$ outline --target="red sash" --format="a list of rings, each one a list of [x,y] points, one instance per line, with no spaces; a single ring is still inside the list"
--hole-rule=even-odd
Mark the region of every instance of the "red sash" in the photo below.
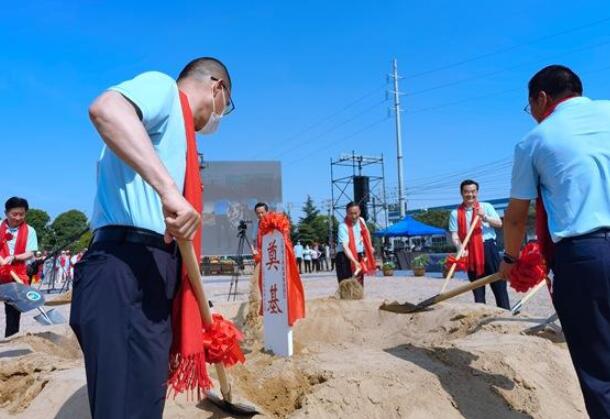
[[[362,273],[366,274],[369,273],[375,274],[376,270],[376,263],[374,255],[374,249],[372,245],[372,241],[366,224],[361,217],[359,220],[361,235],[365,252],[365,258],[362,264]],[[351,252],[355,259],[358,259],[358,255],[353,227],[352,219],[349,217],[345,217],[345,222],[348,228],[349,238],[349,247]],[[356,271],[353,263],[352,262],[352,272]]]
[[[540,184],[538,187],[538,197],[536,201],[536,223],[535,228],[538,241],[540,247],[540,251],[545,261],[545,266],[548,273],[551,266],[554,254],[554,247],[548,225],[548,217],[542,197]],[[546,119],[555,109],[559,104],[574,97],[574,96],[569,96],[558,101],[550,107],[545,113],[542,120]]]
[[[197,389],[197,396],[201,396],[200,390],[206,391],[213,386],[207,372],[206,361],[212,363],[223,363],[226,367],[245,360],[238,343],[242,338],[241,333],[230,323],[217,314],[213,314],[213,324],[209,327],[204,326],[196,296],[192,289],[185,265],[181,270],[181,279],[179,293],[174,299],[172,310],[172,323],[173,339],[170,354],[170,372],[168,382],[170,389],[176,393]],[[184,187],[184,197],[200,215],[203,205],[203,186],[201,181],[193,118],[187,96],[181,90],[179,94],[185,127],[187,145],[186,168]],[[197,257],[201,254],[202,225],[197,230],[192,243]]]
[[[18,275],[26,284],[29,282],[25,261],[21,261],[13,260],[12,264],[0,266],[0,283],[9,283],[15,281],[11,275],[11,271]],[[0,256],[4,258],[11,256],[8,244],[13,238],[11,233],[7,231],[8,229],[8,223],[5,219],[0,225]],[[25,253],[28,235],[28,229],[27,224],[23,222],[18,229],[13,255],[19,255]]]
[[[480,219],[478,224],[474,229],[467,246],[468,254],[468,266],[467,270],[470,272],[474,272],[476,276],[480,276],[484,274],[484,263],[485,259],[484,254],[484,248],[482,230],[482,222]],[[463,203],[457,210],[458,234],[461,243],[465,240],[468,231],[466,219],[466,208]],[[479,203],[475,202],[472,211],[471,224],[479,211]]]

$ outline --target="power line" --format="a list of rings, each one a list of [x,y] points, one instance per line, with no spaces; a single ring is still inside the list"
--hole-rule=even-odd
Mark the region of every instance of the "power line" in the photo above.
[[[386,102],[385,98],[383,101],[377,102],[370,106],[362,110],[356,114],[340,123],[333,126],[313,137],[309,139],[310,141],[319,139],[323,137],[329,133],[355,120],[361,116],[367,113],[371,110]],[[281,152],[274,155],[274,158],[278,158],[286,154],[295,150],[302,147],[302,144],[291,147]]]
[[[485,53],[465,59],[449,64],[441,66],[428,70],[413,74],[408,76],[411,79],[424,76],[430,74],[463,65],[472,62],[497,55],[523,47],[561,36],[610,21],[610,17],[605,17],[605,18],[578,26],[573,28],[558,32],[535,39],[531,41],[519,43],[512,46]]]
[[[295,140],[299,138],[304,134],[325,123],[330,121],[334,119],[343,112],[377,93],[380,93],[380,89],[386,85],[384,84],[380,84],[374,89],[343,106],[337,110],[328,115],[317,120],[302,129],[296,133],[283,139],[274,143],[279,144],[284,144],[291,143]]]
[[[301,162],[306,158],[318,152],[328,149],[356,136],[388,120],[388,116],[383,118],[375,121],[365,126],[359,130],[341,138],[340,139],[325,145],[322,147],[318,148],[307,154],[299,157],[299,158],[288,163],[289,165]]]
[[[503,73],[512,70],[539,62],[548,60],[548,57],[543,59],[537,59],[525,62],[519,64],[480,75],[470,77],[446,83],[416,91],[405,93],[409,96],[414,96],[433,91],[465,83],[476,80],[483,79]],[[562,56],[597,48],[606,45],[610,44],[610,41],[605,41],[592,45],[573,49],[561,53]],[[554,56],[558,54],[553,54],[550,56]]]

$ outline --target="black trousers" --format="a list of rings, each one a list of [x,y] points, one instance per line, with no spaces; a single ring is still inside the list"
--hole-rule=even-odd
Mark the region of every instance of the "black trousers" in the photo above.
[[[303,262],[302,258],[297,257],[296,259],[299,270],[299,273],[302,274],[302,260]]]
[[[576,238],[564,239],[555,245],[555,261],[553,265],[554,278],[553,283],[553,302],[560,320],[574,366],[579,380],[588,414],[592,418],[610,418],[610,233],[605,233],[606,237],[583,236]]]
[[[305,273],[311,273],[312,271],[312,261],[310,260],[304,260],[305,269]]]
[[[21,313],[16,308],[9,304],[5,303],[5,323],[6,321],[5,330],[5,338],[15,334],[19,332],[20,324]]]
[[[93,244],[81,261],[76,265],[70,323],[78,339],[84,355],[91,415],[95,419],[123,419],[144,418],[161,419],[165,401],[170,347],[172,339],[171,318],[172,301],[178,284],[179,261],[177,254],[139,244],[106,242]]]
[[[500,258],[495,240],[488,240],[484,242],[484,256],[485,260],[484,267],[484,275],[477,276],[472,272],[468,271],[468,277],[471,282],[475,280],[495,273],[498,271],[500,263]],[[505,280],[501,280],[490,284],[493,293],[498,307],[509,310],[510,306],[507,288],[507,284]],[[474,298],[476,303],[486,303],[485,292],[485,287],[481,287],[473,290]]]

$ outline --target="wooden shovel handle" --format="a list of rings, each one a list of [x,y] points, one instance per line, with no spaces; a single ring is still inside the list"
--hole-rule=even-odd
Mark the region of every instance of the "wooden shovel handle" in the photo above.
[[[477,225],[481,216],[477,214],[472,222],[465,238],[456,256],[456,261],[460,259],[462,256]],[[453,263],[446,277],[440,292],[442,294],[445,290],[448,284],[450,279],[454,273],[457,266],[457,262]]]
[[[25,285],[23,281],[15,272],[11,270],[10,273],[14,280],[16,282],[20,284]]]
[[[197,259],[194,249],[190,241],[177,241],[182,258],[183,263],[186,268],[191,286],[198,302],[202,319],[206,325],[212,325],[212,315],[206,295],[201,280],[201,276]],[[232,400],[231,387],[223,364],[217,363],[215,367],[220,384],[221,392],[224,400],[230,403]]]
[[[495,273],[486,277],[484,277],[464,285],[454,288],[447,292],[438,294],[428,299],[423,301],[416,306],[420,309],[427,307],[441,302],[465,293],[467,292],[486,285],[502,279],[499,273]]]

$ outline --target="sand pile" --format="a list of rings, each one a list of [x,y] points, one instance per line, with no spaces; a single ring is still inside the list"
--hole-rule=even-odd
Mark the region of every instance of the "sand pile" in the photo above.
[[[266,417],[315,418],[431,418],[575,418],[586,417],[583,402],[567,351],[560,335],[551,330],[533,337],[521,332],[537,323],[523,316],[513,317],[500,310],[474,304],[443,304],[428,312],[401,315],[377,310],[380,301],[344,301],[330,298],[308,301],[308,318],[297,323],[295,330],[295,356],[290,360],[275,357],[261,350],[260,329],[248,331],[247,362],[230,370],[236,400],[249,400],[258,406]],[[31,415],[39,399],[55,400],[55,413],[47,417],[68,418],[87,417],[83,366],[77,365],[71,368],[82,377],[77,384],[73,376],[58,376],[56,372],[32,369],[29,375],[48,382],[41,393],[23,413],[23,417],[46,417]],[[181,397],[167,402],[165,418],[197,418],[226,417],[207,402],[196,404]],[[216,307],[242,325],[247,321],[248,304]],[[60,362],[75,362],[52,355],[54,368],[66,366]],[[32,354],[9,359],[8,364],[21,362]],[[63,388],[62,395],[48,388]],[[71,387],[61,384],[73,379]],[[0,357],[0,365],[8,363]]]
[[[43,390],[47,385],[55,372],[71,369],[80,364],[81,356],[77,341],[71,331],[64,326],[60,326],[51,331],[22,335],[0,343],[0,407],[12,415],[24,411]]]

